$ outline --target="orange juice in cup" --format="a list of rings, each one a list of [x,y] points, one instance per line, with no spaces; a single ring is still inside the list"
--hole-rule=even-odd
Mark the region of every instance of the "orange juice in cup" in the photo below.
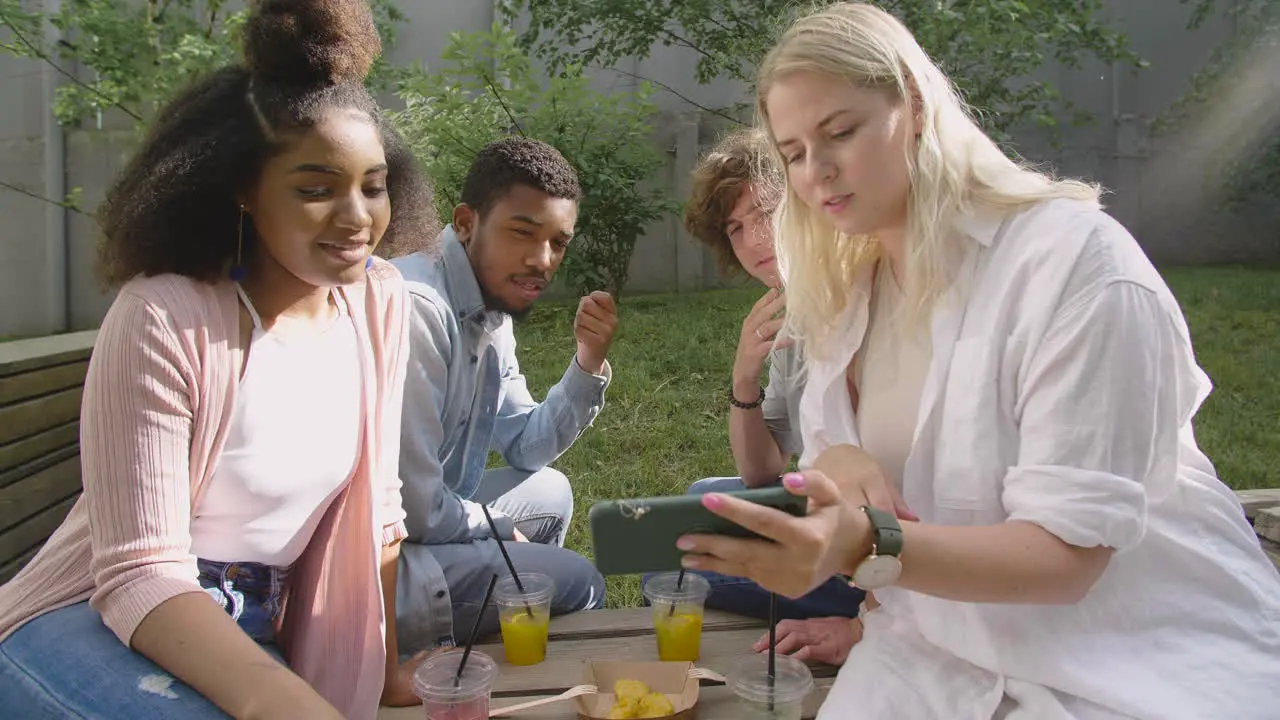
[[[653,609],[653,618],[660,660],[697,662],[700,654],[700,645],[705,601],[710,592],[710,584],[705,578],[693,573],[685,573],[682,581],[676,571],[652,576],[645,584],[643,590]]]
[[[546,655],[550,617],[550,605],[554,592],[554,581],[548,576],[537,573],[521,573],[519,585],[509,576],[499,580],[495,588],[494,601],[499,613],[500,629],[507,662],[513,665],[532,665],[542,662]]]

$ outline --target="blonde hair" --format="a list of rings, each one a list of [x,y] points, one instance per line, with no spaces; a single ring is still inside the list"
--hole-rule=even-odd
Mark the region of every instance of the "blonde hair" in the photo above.
[[[769,128],[765,99],[774,84],[795,72],[816,72],[845,79],[860,87],[890,91],[899,101],[919,103],[919,138],[908,137],[906,152],[910,183],[906,230],[905,292],[911,318],[925,320],[950,283],[955,254],[954,229],[959,213],[988,208],[1002,214],[1051,198],[1072,198],[1100,205],[1100,187],[1073,180],[1058,180],[1009,158],[979,127],[947,77],[920,46],[907,28],[892,15],[868,4],[844,1],[813,12],[794,22],[760,64],[757,85],[757,111],[761,126]],[[837,317],[849,299],[851,287],[858,270],[879,257],[879,248],[873,236],[844,236],[800,200],[789,180],[774,219],[777,252],[786,282],[788,303],[785,333],[802,340],[808,353],[823,354]]]

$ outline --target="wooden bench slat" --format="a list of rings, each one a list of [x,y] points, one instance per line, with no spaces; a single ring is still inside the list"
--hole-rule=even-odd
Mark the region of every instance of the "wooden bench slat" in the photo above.
[[[81,487],[80,460],[76,455],[34,474],[18,482],[0,488],[0,533],[35,515],[41,511],[79,493]]]
[[[40,368],[89,359],[97,332],[97,330],[81,332],[15,341],[0,344],[0,377],[6,377]]]
[[[1236,491],[1237,496],[1250,520],[1254,520],[1259,510],[1266,508],[1280,506],[1280,488],[1271,488],[1267,489],[1253,489]]]
[[[79,419],[83,386],[78,386],[43,396],[0,408],[0,445],[8,444],[23,438],[36,435],[50,428],[60,426]]]
[[[1280,543],[1264,538],[1259,538],[1261,546],[1264,552],[1269,558],[1275,566],[1278,572],[1280,572]]]
[[[80,360],[68,364],[58,365],[0,378],[0,406],[13,404],[23,400],[84,384],[88,366],[88,360]]]
[[[42,432],[9,444],[0,445],[0,487],[21,478],[16,475],[17,469],[23,466],[33,466],[38,464],[36,461],[49,457],[57,456],[60,451],[69,451],[78,457],[79,425],[78,420]]]
[[[1254,519],[1254,529],[1258,536],[1274,542],[1280,542],[1280,507],[1260,508]]]
[[[57,529],[76,501],[78,495],[55,505],[0,534],[0,564],[4,564],[41,544]]]
[[[6,563],[0,563],[0,584],[4,584],[14,577],[38,552],[42,545],[29,550],[16,558]]]
[[[54,450],[15,467],[7,467],[0,465],[0,488],[4,488],[66,461],[73,460],[78,464],[80,456],[79,444],[77,442]]]

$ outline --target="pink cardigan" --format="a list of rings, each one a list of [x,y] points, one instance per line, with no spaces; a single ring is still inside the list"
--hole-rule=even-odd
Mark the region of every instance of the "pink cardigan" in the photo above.
[[[124,286],[104,319],[88,369],[81,416],[81,454],[84,492],[58,530],[25,569],[0,589],[0,640],[40,614],[88,599],[107,625],[126,645],[149,611],[181,593],[202,592],[188,534],[191,515],[216,466],[234,405],[244,352],[240,344],[238,301],[232,283],[209,284],[174,275],[135,279]],[[333,502],[290,576],[278,640],[290,666],[348,718],[372,720],[376,716],[385,676],[385,618],[378,564],[382,546],[406,536],[397,467],[408,327],[402,278],[390,264],[379,261],[368,272],[366,281],[343,288],[365,356],[364,418],[360,459],[350,484]]]

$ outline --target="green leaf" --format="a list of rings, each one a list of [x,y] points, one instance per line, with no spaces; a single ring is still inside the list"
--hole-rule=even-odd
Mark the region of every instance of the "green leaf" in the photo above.
[[[677,207],[664,193],[643,186],[664,161],[651,139],[657,110],[646,87],[630,93],[600,93],[593,90],[580,65],[567,61],[549,76],[535,69],[527,52],[519,46],[516,33],[499,23],[483,33],[454,33],[438,67],[430,75],[419,67],[406,74],[397,88],[406,109],[392,116],[436,183],[438,212],[449,218],[473,156],[483,146],[515,129],[557,147],[577,171],[583,192],[575,238],[560,271],[574,290],[583,293],[601,288],[617,294],[626,282],[635,245],[647,227]]]

